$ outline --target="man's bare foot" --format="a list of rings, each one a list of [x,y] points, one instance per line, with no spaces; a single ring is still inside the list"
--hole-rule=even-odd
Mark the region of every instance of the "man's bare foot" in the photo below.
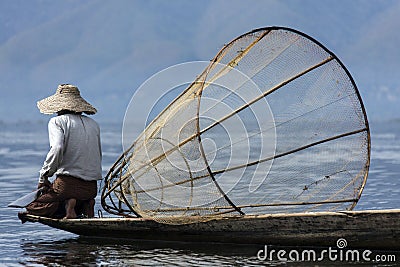
[[[95,201],[94,199],[90,199],[92,200],[85,201],[84,206],[84,211],[85,215],[89,216],[87,217],[89,218],[93,218],[94,216],[94,211]]]
[[[75,211],[76,199],[68,199],[70,200],[66,200],[65,208],[66,210],[66,217],[65,215],[64,219],[75,219],[77,216]]]

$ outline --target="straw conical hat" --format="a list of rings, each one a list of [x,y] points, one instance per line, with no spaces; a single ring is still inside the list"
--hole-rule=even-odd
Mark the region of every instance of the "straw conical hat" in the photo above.
[[[37,106],[41,113],[48,114],[52,114],[64,110],[69,110],[75,112],[83,112],[90,115],[96,113],[97,111],[95,108],[81,97],[79,89],[76,86],[68,84],[62,84],[58,86],[55,94],[51,96],[41,100],[37,102]]]

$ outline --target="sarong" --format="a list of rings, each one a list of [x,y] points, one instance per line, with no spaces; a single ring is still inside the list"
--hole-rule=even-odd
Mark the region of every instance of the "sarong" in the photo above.
[[[71,176],[59,175],[55,180],[52,185],[46,193],[42,195],[33,202],[26,207],[27,213],[39,216],[52,217],[63,217],[64,201],[70,199],[75,199],[79,202],[90,200],[95,198],[97,194],[97,181],[85,181],[81,179],[77,178]]]

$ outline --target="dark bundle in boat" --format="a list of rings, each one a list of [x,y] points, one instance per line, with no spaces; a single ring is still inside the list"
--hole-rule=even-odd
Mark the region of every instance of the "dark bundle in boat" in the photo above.
[[[348,71],[336,56],[315,40],[300,32],[288,28],[271,27],[254,30],[235,39],[224,47],[192,84],[150,123],[143,132],[122,155],[108,173],[102,195],[102,207],[110,213],[130,217],[150,218],[160,222],[179,224],[208,220],[222,216],[320,211],[352,210],[360,198],[368,175],[370,152],[370,136],[366,114],[357,88]]]

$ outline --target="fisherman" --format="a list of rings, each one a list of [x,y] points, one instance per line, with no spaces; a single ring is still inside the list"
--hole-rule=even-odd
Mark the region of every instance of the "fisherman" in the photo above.
[[[77,217],[77,209],[89,218],[94,217],[94,206],[97,193],[97,180],[102,179],[101,161],[102,157],[100,139],[100,130],[98,124],[92,119],[82,114],[83,113],[90,115],[94,114],[98,111],[82,98],[79,90],[76,86],[69,84],[60,84],[57,89],[55,94],[36,103],[41,113],[48,114],[58,113],[55,117],[51,118],[48,124],[48,129],[50,145],[50,150],[39,173],[39,182],[37,187],[44,193],[33,202],[26,207],[28,214],[50,217],[64,216],[65,219],[73,219]],[[50,184],[49,177],[56,176],[54,182]]]

